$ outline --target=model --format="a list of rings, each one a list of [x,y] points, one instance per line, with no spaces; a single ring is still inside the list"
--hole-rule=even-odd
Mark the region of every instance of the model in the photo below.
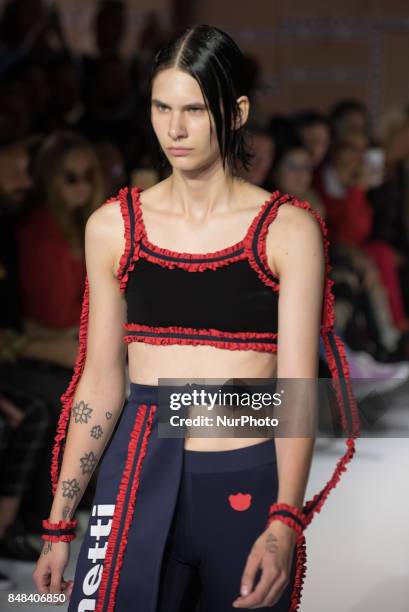
[[[62,397],[63,406],[56,435],[51,470],[54,498],[49,518],[43,521],[45,545],[33,575],[38,590],[45,594],[65,594],[70,598],[68,611],[225,612],[234,608],[246,610],[268,607],[278,612],[298,611],[306,567],[305,530],[326,499],[354,454],[359,425],[343,345],[334,332],[334,303],[325,224],[308,203],[279,192],[270,193],[237,177],[236,167],[250,163],[243,132],[250,111],[243,56],[234,41],[218,28],[202,25],[191,28],[156,55],[150,87],[152,125],[160,145],[173,169],[169,177],[148,189],[126,188],[89,217],[85,234],[87,274],[80,325],[79,350],[71,383]],[[317,379],[320,333],[324,341],[347,447],[327,484],[310,501],[304,502],[315,437],[209,437],[159,435],[159,379],[198,380],[229,379]],[[100,465],[95,496],[73,581],[63,579],[75,528],[74,513],[96,464]],[[126,357],[129,365],[130,393],[124,404]],[[192,393],[197,387],[186,383],[181,388]]]

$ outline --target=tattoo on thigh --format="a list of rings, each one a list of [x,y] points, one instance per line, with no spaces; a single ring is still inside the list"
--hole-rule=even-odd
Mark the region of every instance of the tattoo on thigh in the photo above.
[[[96,456],[91,450],[88,454],[86,452],[84,456],[80,458],[80,466],[83,474],[90,473],[92,473],[98,461]]]
[[[90,406],[81,399],[73,408],[73,412],[76,423],[87,423],[91,416],[93,409],[89,407]]]
[[[62,483],[63,491],[62,493],[63,497],[68,497],[72,499],[73,498],[80,492],[80,489],[78,480],[74,478],[75,479],[69,480],[63,480]]]

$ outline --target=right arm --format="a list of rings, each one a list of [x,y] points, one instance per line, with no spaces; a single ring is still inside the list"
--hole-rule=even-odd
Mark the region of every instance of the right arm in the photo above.
[[[120,288],[116,273],[120,255],[125,249],[122,218],[118,203],[111,203],[94,211],[87,222],[85,234],[85,250],[89,292],[88,326],[85,363],[73,399],[62,462],[55,494],[49,516],[51,522],[71,519],[84,493],[92,475],[110,438],[123,406],[125,394],[126,345],[123,341],[123,323],[126,319],[126,302]],[[41,593],[59,593],[68,586],[61,576],[69,559],[69,544],[65,542],[46,542],[32,577]]]
[[[87,223],[85,234],[86,263],[89,286],[89,307],[86,357],[83,371],[74,396],[59,479],[50,514],[51,522],[71,518],[81,498],[109,440],[124,403],[125,395],[125,372],[126,346],[123,340],[123,329],[122,324],[126,319],[126,303],[119,289],[115,266],[118,256],[118,241],[113,230],[112,217],[120,215],[119,208],[115,211],[112,204],[98,209],[92,214]]]

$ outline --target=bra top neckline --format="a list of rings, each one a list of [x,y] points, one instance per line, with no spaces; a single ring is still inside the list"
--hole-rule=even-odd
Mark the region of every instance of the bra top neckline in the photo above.
[[[136,216],[140,231],[140,239],[143,244],[152,251],[160,254],[164,254],[176,258],[202,258],[206,259],[211,258],[215,258],[229,254],[244,249],[248,237],[253,231],[269,205],[279,197],[280,191],[276,190],[265,200],[252,220],[243,238],[237,242],[231,245],[215,251],[204,253],[194,253],[171,250],[157,245],[149,240],[146,227],[143,218],[140,198],[139,194],[144,190],[141,188],[133,189],[134,193],[134,204],[136,211]]]

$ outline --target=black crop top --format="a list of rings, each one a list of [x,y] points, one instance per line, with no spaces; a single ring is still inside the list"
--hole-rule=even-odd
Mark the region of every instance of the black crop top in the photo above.
[[[279,279],[269,268],[265,248],[266,236],[269,225],[274,219],[281,204],[288,203],[301,207],[311,212],[320,222],[325,234],[322,220],[307,202],[303,202],[290,195],[275,191],[261,206],[250,225],[243,239],[233,245],[211,253],[199,254],[177,252],[157,246],[149,241],[143,219],[139,195],[141,189],[136,187],[130,190],[122,189],[119,194],[120,206],[124,222],[125,250],[121,258],[118,273],[121,291],[125,294],[128,314],[124,338],[125,342],[137,341],[158,344],[206,344],[221,348],[276,352],[277,347]]]
[[[223,348],[275,352],[277,348],[279,277],[273,274],[268,265],[265,244],[268,227],[275,218],[280,205],[286,202],[301,207],[311,212],[320,222],[322,229],[327,233],[322,220],[308,202],[302,202],[290,195],[275,191],[262,205],[250,225],[243,239],[231,246],[211,253],[200,254],[182,253],[159,247],[149,241],[143,219],[139,195],[141,189],[135,186],[132,190],[122,189],[119,194],[120,206],[124,222],[125,250],[121,258],[118,273],[121,291],[125,294],[128,310],[128,317],[125,326],[124,342],[147,342],[153,344],[205,344]]]

